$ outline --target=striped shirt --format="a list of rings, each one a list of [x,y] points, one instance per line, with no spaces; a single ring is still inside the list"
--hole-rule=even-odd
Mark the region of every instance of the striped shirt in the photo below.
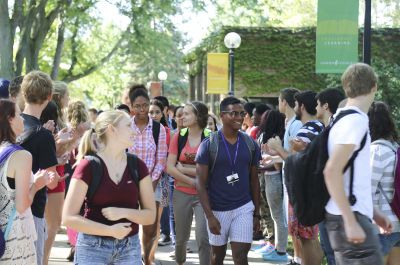
[[[150,173],[151,177],[153,181],[158,180],[161,176],[164,169],[165,171],[167,154],[166,133],[164,126],[160,126],[160,130],[158,143],[158,147],[157,147],[153,138],[153,134],[152,130],[153,122],[149,116],[149,122],[146,126],[142,132],[136,125],[133,117],[131,126],[135,133],[134,141],[133,142],[133,146],[129,148],[129,152],[137,155],[140,159],[144,161]]]
[[[324,128],[324,126],[320,121],[316,120],[311,120],[313,121],[309,121],[304,124],[297,133],[296,137],[299,138],[306,143],[310,143],[313,139],[314,137],[320,133],[321,133]]]
[[[395,149],[397,151],[398,145],[386,140],[381,139],[371,143],[371,154],[372,182],[372,195],[374,206],[380,209],[393,223],[393,232],[400,232],[400,222],[396,215],[392,210],[388,201],[392,202],[394,191],[394,174],[396,158]],[[384,197],[381,191],[382,189],[388,199],[388,200]]]

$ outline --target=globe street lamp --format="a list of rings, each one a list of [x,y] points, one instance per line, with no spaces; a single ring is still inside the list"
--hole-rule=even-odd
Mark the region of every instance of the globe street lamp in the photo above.
[[[233,96],[234,94],[234,50],[232,49],[235,49],[239,47],[241,43],[241,39],[240,35],[234,32],[230,32],[225,36],[224,41],[225,46],[229,49],[229,73],[230,71],[229,78],[229,95]]]
[[[161,82],[161,85],[162,95],[164,95],[164,81],[167,80],[168,75],[167,74],[165,71],[160,71],[158,74],[158,78]]]

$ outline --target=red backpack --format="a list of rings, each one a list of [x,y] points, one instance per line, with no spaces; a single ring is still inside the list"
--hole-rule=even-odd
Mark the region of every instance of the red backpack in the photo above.
[[[395,213],[399,220],[400,220],[400,148],[399,146],[396,150],[396,146],[390,145],[385,141],[381,141],[379,140],[375,142],[374,143],[383,145],[388,147],[394,152],[396,157],[395,160],[395,165],[393,174],[394,176],[394,192],[392,201],[390,201],[384,192],[380,186],[380,188],[382,193],[386,199],[389,203],[393,212]]]

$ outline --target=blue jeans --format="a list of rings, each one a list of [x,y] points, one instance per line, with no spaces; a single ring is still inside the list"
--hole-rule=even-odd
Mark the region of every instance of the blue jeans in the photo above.
[[[141,264],[141,249],[138,234],[125,238],[121,240],[79,233],[76,245],[75,251],[74,264],[81,265],[96,265],[100,264],[107,265],[122,265]]]
[[[326,257],[328,265],[336,265],[335,259],[334,252],[331,246],[326,228],[324,222],[322,222],[318,224],[320,235],[320,241],[321,247]]]
[[[168,207],[164,207],[162,213],[160,221],[161,234],[168,236],[170,235],[170,229],[169,218],[169,214],[170,210],[169,209],[169,205]]]
[[[174,178],[170,177],[169,178],[170,195],[169,212],[169,221],[170,231],[170,235],[173,245],[175,245],[176,232],[175,231],[175,222],[174,213],[173,202],[174,184]]]

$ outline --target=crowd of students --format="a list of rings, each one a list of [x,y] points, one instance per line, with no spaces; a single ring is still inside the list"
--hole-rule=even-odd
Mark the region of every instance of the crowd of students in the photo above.
[[[342,76],[343,91],[331,87],[318,93],[290,88],[281,89],[278,107],[262,104],[245,103],[234,97],[226,97],[220,103],[218,117],[210,112],[205,103],[194,101],[176,107],[171,105],[166,97],[160,96],[150,99],[145,85],[131,85],[124,93],[120,104],[112,110],[102,111],[87,108],[82,101],[70,102],[67,84],[51,80],[47,74],[37,71],[1,84],[0,115],[0,225],[5,241],[5,250],[0,259],[0,264],[47,264],[56,234],[62,223],[66,228],[71,247],[70,259],[76,264],[154,264],[157,248],[171,244],[174,248],[172,255],[177,264],[185,264],[192,223],[195,218],[195,236],[200,264],[224,264],[228,242],[236,265],[248,264],[248,251],[256,252],[267,262],[310,265],[321,264],[325,255],[328,264],[400,264],[400,228],[399,217],[393,202],[396,198],[395,178],[398,160],[398,133],[389,108],[385,103],[373,101],[379,83],[371,66],[359,63],[350,66]],[[288,198],[291,188],[285,185],[285,175],[289,175],[284,166],[288,157],[303,152],[326,127],[330,128],[327,146],[329,157],[324,170],[325,182],[330,195],[324,221],[312,226],[303,225]],[[287,253],[289,234],[293,242],[294,254],[291,258]],[[356,151],[357,156],[349,170],[345,165]],[[332,123],[339,114],[349,110],[353,112]],[[254,239],[263,239],[252,250],[251,245]],[[351,202],[346,198],[351,194],[357,199]]]

